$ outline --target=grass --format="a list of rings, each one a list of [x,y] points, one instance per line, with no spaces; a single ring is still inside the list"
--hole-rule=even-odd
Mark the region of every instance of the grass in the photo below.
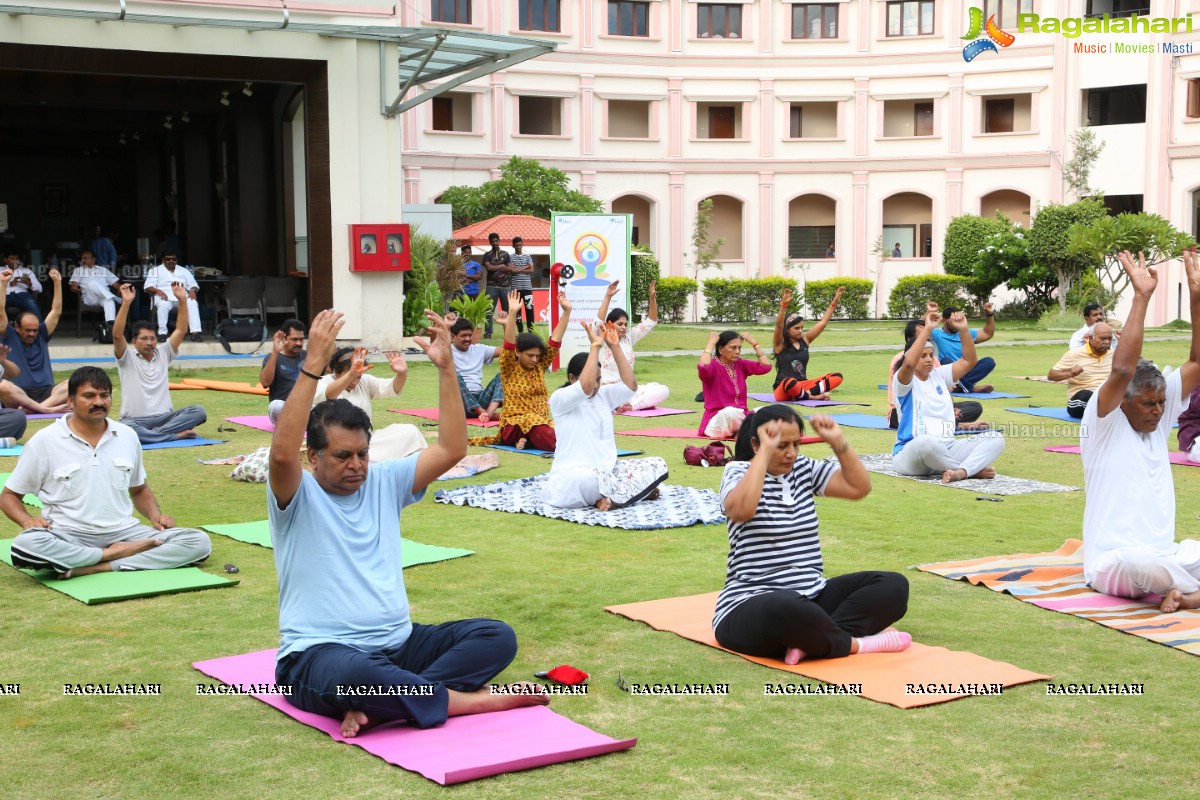
[[[717,590],[724,578],[727,543],[723,525],[660,531],[623,531],[423,502],[404,512],[404,532],[416,541],[475,549],[476,555],[405,572],[414,617],[422,622],[491,615],[515,625],[522,650],[502,680],[528,679],[534,672],[566,661],[593,674],[590,696],[556,698],[555,709],[608,735],[640,737],[632,751],[444,789],[301,726],[250,698],[196,696],[193,661],[273,646],[278,641],[276,580],[271,551],[214,536],[210,573],[231,562],[240,566],[241,585],[231,590],[193,593],[88,607],[38,586],[17,571],[0,567],[0,683],[21,683],[20,696],[0,696],[0,757],[8,764],[8,797],[57,798],[71,782],[92,798],[283,798],[402,793],[406,797],[537,798],[777,798],[1014,797],[1192,795],[1200,783],[1187,752],[1175,748],[1200,714],[1200,696],[1187,689],[1200,673],[1196,657],[977,588],[905,569],[929,561],[1053,549],[1080,531],[1084,493],[1006,497],[1003,503],[976,502],[974,494],[874,475],[873,493],[862,502],[819,501],[826,569],[831,574],[875,568],[902,570],[911,583],[911,603],[902,627],[923,643],[968,650],[1072,682],[1145,682],[1144,697],[1050,697],[1040,683],[907,712],[854,697],[764,697],[762,684],[794,678],[606,613],[605,605]],[[216,436],[218,418],[265,412],[265,398],[217,392],[177,392],[175,404],[204,402],[211,414],[202,434],[231,440],[228,445],[146,453],[146,471],[163,508],[185,525],[260,519],[266,516],[264,488],[227,480],[228,468],[200,466],[195,460],[247,452],[268,443],[268,435],[248,428]],[[1041,452],[1046,444],[1072,444],[1071,427],[1003,411],[1004,406],[1063,404],[1062,387],[1003,377],[1043,373],[1064,348],[1042,345],[994,349],[997,388],[1031,394],[1030,400],[987,401],[985,419],[1015,425],[998,468],[1008,474],[1082,486],[1080,459]],[[847,380],[838,394],[884,413],[886,356],[878,352],[815,353],[811,369],[841,371]],[[637,372],[672,387],[671,407],[697,408],[695,366],[691,357],[642,357]],[[729,697],[633,697],[615,688],[617,673],[637,682],[729,682]],[[674,482],[716,489],[721,471],[683,465],[683,440],[621,439],[667,459]],[[410,420],[384,409],[435,405],[435,384],[429,365],[414,364],[403,399],[376,404],[376,425]],[[162,697],[86,698],[62,697],[62,683],[162,682]],[[1195,535],[1200,469],[1175,467],[1179,537]],[[853,345],[895,342],[896,326],[848,324],[825,335]],[[540,459],[505,452],[488,482],[536,474],[549,466]],[[884,432],[850,429],[847,436],[861,453],[890,450],[892,437]],[[1177,365],[1187,356],[1186,340],[1150,343],[1146,355]],[[617,429],[699,423],[697,415],[663,420],[616,419]],[[704,332],[665,327],[656,338],[703,343]],[[1002,322],[1001,337],[1063,338]],[[204,377],[248,381],[255,369],[204,370]],[[767,391],[770,375],[751,381],[751,391]],[[829,450],[817,444],[805,453],[823,458]],[[17,529],[5,519],[0,536],[11,537]]]

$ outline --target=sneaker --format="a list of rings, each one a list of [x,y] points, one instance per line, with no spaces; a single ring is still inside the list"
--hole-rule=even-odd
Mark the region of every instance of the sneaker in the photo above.
[[[166,334],[161,333],[157,335],[157,340],[160,344],[166,342],[168,338]]]
[[[199,342],[203,342],[203,337],[200,332],[196,332],[191,334],[191,341],[199,343]]]

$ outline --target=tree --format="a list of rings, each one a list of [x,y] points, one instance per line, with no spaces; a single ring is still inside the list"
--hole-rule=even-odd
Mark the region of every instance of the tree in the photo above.
[[[713,200],[707,197],[698,204],[695,224],[691,240],[693,251],[692,269],[698,286],[700,282],[700,276],[703,271],[710,268],[720,268],[717,259],[726,240],[722,237],[711,238]],[[698,319],[698,292],[693,297],[693,319]]]
[[[451,186],[442,193],[439,201],[453,206],[453,223],[456,228],[504,214],[522,214],[550,220],[552,212],[599,213],[604,207],[598,200],[571,188],[569,176],[559,169],[544,166],[535,160],[514,156],[500,167],[500,178],[475,186]]]
[[[1071,135],[1070,140],[1073,156],[1063,167],[1064,179],[1077,199],[1094,194],[1088,184],[1091,169],[1105,145],[1104,141],[1097,143],[1094,132],[1089,128],[1082,128]]]
[[[1178,258],[1184,250],[1196,246],[1196,241],[1191,236],[1178,230],[1167,220],[1158,215],[1145,213],[1123,213],[1115,217],[1107,216],[1088,226],[1076,224],[1068,231],[1070,237],[1069,250],[1083,258],[1099,264],[1097,276],[1115,302],[1129,284],[1129,279],[1117,259],[1117,254],[1123,251],[1144,253],[1148,265]]]
[[[996,287],[1005,282],[1011,276],[998,267],[1005,265],[1003,261],[992,259],[986,262],[989,268],[985,270],[980,268],[985,264],[982,258],[986,247],[995,245],[994,237],[1011,228],[1011,223],[1004,216],[987,217],[965,214],[953,219],[947,227],[943,249],[943,267],[946,274],[968,277],[968,290],[980,304],[987,301]]]
[[[1098,264],[1095,253],[1077,248],[1072,251],[1069,231],[1073,225],[1092,226],[1108,214],[1101,200],[1087,198],[1068,205],[1050,204],[1039,209],[1031,227],[1028,245],[1028,253],[1031,263],[1053,271],[1057,282],[1057,294],[1060,310],[1065,314],[1067,295],[1078,276],[1086,269],[1094,269]]]

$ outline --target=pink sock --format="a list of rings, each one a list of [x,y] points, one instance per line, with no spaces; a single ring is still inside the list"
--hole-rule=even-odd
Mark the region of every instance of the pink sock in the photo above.
[[[911,634],[894,630],[888,630],[877,634],[857,638],[858,644],[858,653],[899,652],[908,649],[912,642]]]
[[[800,648],[788,648],[785,653],[784,663],[788,665],[795,665],[807,655]]]

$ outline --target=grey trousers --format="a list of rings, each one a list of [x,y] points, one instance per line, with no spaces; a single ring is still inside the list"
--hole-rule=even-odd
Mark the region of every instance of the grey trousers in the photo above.
[[[26,569],[52,569],[60,573],[75,568],[94,565],[100,562],[103,548],[118,542],[155,538],[163,541],[161,545],[131,556],[110,561],[113,571],[165,569],[191,565],[204,561],[211,552],[211,543],[206,532],[190,528],[175,528],[159,531],[150,526],[136,522],[128,528],[111,532],[52,530],[44,528],[33,528],[22,532],[12,541],[11,554],[14,566]]]
[[[120,420],[123,424],[133,428],[142,444],[151,444],[175,439],[178,433],[196,428],[207,421],[206,409],[199,405],[192,405],[184,408],[162,414],[143,417],[127,417]]]

